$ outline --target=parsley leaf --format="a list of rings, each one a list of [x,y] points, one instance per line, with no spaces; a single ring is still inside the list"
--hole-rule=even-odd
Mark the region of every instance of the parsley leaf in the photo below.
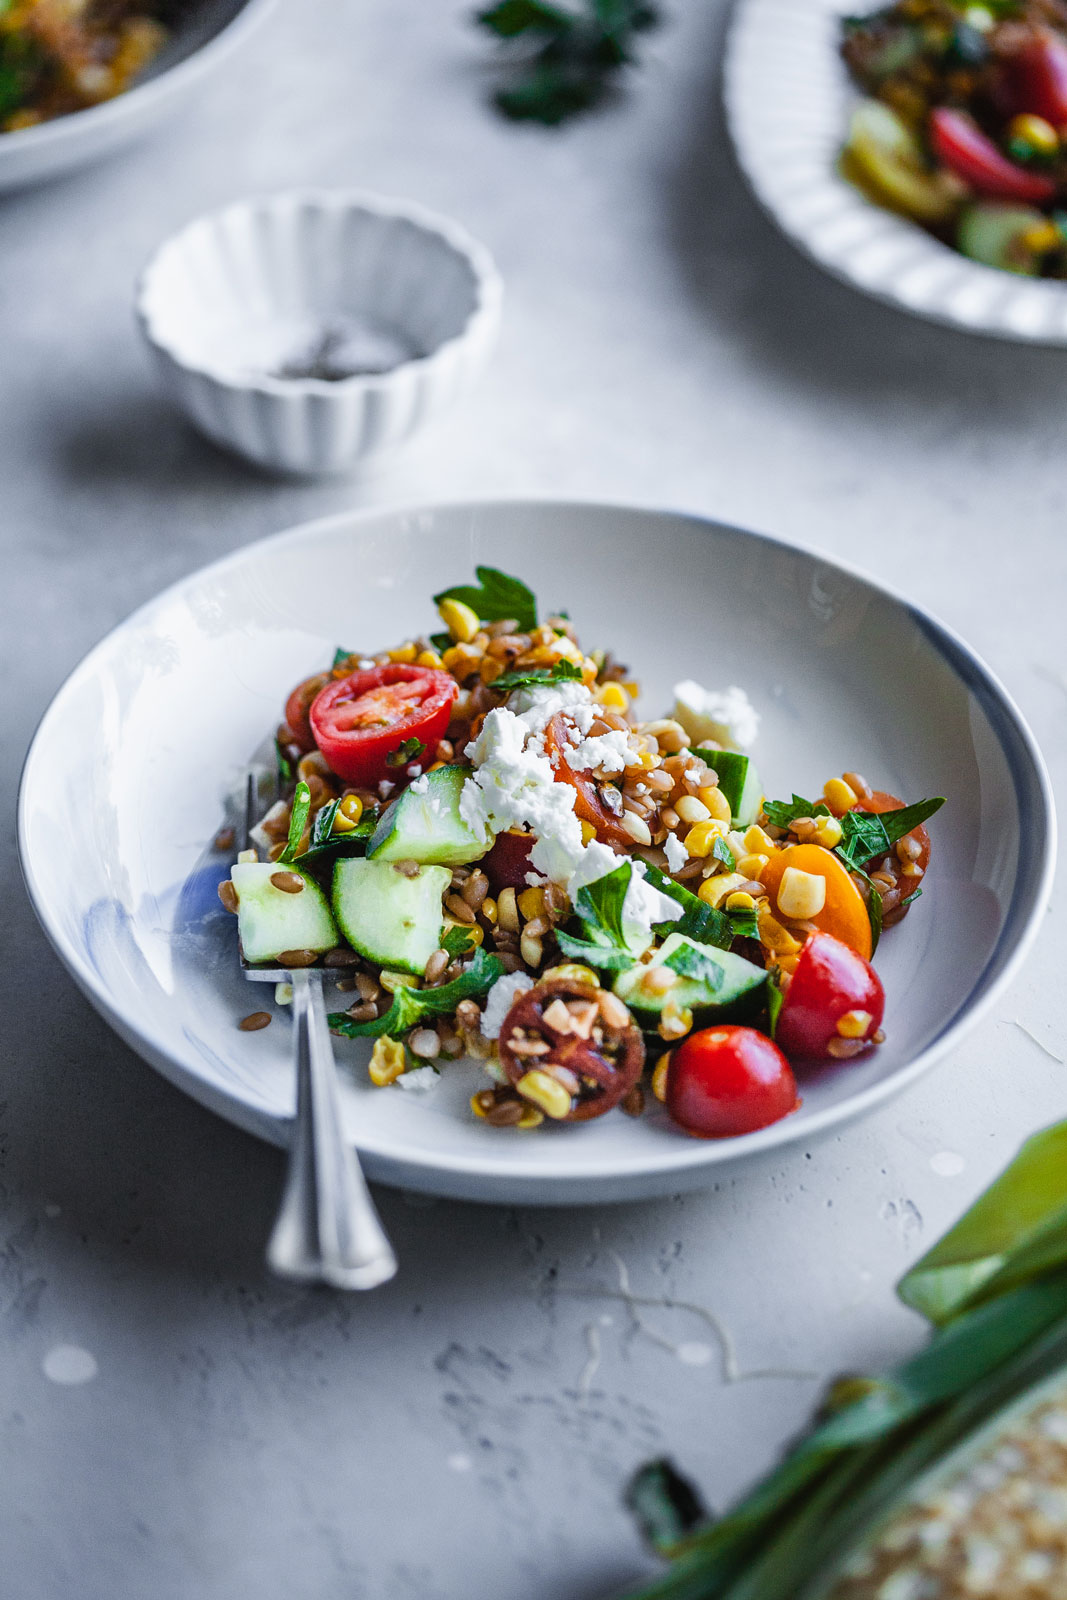
[[[331,666],[331,670],[335,670],[342,666],[346,666],[356,653],[338,647],[335,651],[334,657]]]
[[[578,915],[592,930],[605,936],[612,944],[626,948],[626,943],[622,923],[622,912],[633,869],[631,863],[626,862],[612,872],[579,889],[575,906]]]
[[[414,736],[404,741],[396,750],[388,753],[385,758],[386,765],[392,768],[402,768],[416,761],[426,750],[425,742]]]
[[[446,632],[440,632],[429,635],[429,642],[438,653],[442,654],[453,646],[454,642],[450,633]]]
[[[858,866],[886,852],[892,846],[880,815],[850,811],[840,817],[843,833],[837,853],[850,868]]]
[[[890,844],[894,844],[936,813],[945,803],[944,797],[933,797],[896,810],[881,813],[880,818],[887,835]]]
[[[622,67],[634,61],[634,36],[658,24],[659,13],[650,0],[581,0],[580,10],[565,9],[542,0],[501,0],[474,18],[508,46],[518,42],[510,84],[493,95],[497,107],[514,120],[533,120],[551,126],[604,100]]]
[[[804,799],[794,793],[791,802],[780,802],[764,800],[763,811],[768,821],[775,826],[786,828],[799,817],[830,814],[828,805],[822,801],[814,803]]]
[[[279,782],[283,787],[291,783],[294,773],[294,767],[283,749],[282,744],[275,738],[275,745],[276,763]]]
[[[575,663],[566,659],[561,659],[548,668],[533,668],[506,673],[493,680],[490,686],[496,693],[509,693],[520,688],[542,685],[552,685],[567,681],[582,681],[582,671]]]
[[[381,1017],[365,1023],[356,1023],[344,1013],[331,1013],[327,1020],[332,1031],[350,1038],[386,1036],[400,1038],[423,1019],[434,1016],[451,1016],[461,1000],[483,996],[504,971],[504,965],[497,956],[489,954],[479,947],[469,968],[452,982],[433,989],[399,988],[395,993],[389,1010]]]
[[[336,851],[343,855],[358,855],[364,852],[367,840],[375,830],[379,812],[374,807],[365,811],[354,828],[333,832],[334,821],[341,803],[339,798],[329,802],[318,811],[313,824],[308,847],[295,861],[299,864],[315,860],[329,853]]]
[[[772,966],[768,972],[768,979],[766,991],[770,1038],[774,1039],[778,1020],[782,1007],[784,998],[781,987],[781,970],[776,966]]]
[[[725,838],[718,834],[713,840],[712,856],[720,861],[726,866],[728,871],[732,872],[736,866],[736,858],[733,851]]]
[[[598,969],[616,971],[626,970],[635,964],[633,952],[624,946],[617,946],[607,942],[602,943],[584,940],[567,933],[562,929],[556,929],[556,937],[560,950],[568,959],[581,962]]]
[[[493,622],[513,618],[522,632],[530,632],[537,627],[537,603],[532,591],[520,580],[491,567],[479,566],[475,568],[479,586],[456,586],[434,596],[435,605],[446,599],[454,599],[470,606],[481,622]]]
[[[311,805],[311,792],[307,783],[300,779],[296,786],[291,811],[287,844],[278,858],[278,865],[286,865],[295,859],[297,849],[306,827]]]
[[[666,959],[662,964],[682,977],[704,983],[711,991],[716,991],[724,978],[724,968],[710,956],[688,944],[682,943]]]
[[[458,925],[449,928],[441,942],[441,948],[447,952],[451,959],[456,959],[470,953],[474,942],[471,931],[467,926]]]
[[[724,913],[708,905],[650,864],[646,869],[646,875],[650,884],[664,894],[673,899],[683,908],[682,917],[676,921],[657,924],[653,929],[661,938],[673,933],[680,933],[701,943],[725,949],[729,947],[733,937],[730,920]]]
[[[754,907],[749,909],[727,910],[723,914],[728,918],[733,938],[750,938],[758,940],[760,936],[757,912]]]
[[[902,911],[920,897],[923,892],[921,888],[917,888],[898,903],[898,909]]]

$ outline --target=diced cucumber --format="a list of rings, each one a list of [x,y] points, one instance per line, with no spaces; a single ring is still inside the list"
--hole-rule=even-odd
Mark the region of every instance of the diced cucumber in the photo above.
[[[284,951],[309,950],[321,953],[340,944],[340,936],[325,896],[314,880],[290,866],[283,867],[271,862],[237,862],[232,868],[231,877],[238,901],[238,928],[242,952],[249,963],[274,962]],[[270,880],[282,872],[303,877],[304,888],[296,893],[290,893],[276,887]]]
[[[421,975],[429,958],[440,946],[444,928],[443,897],[452,882],[449,868],[437,865],[424,865],[411,877],[391,861],[349,858],[336,862],[332,895],[334,913],[345,937],[356,951],[385,968]]]
[[[730,805],[732,820],[739,826],[747,827],[757,820],[763,798],[763,791],[756,767],[749,756],[734,751],[699,749],[693,752],[717,772],[720,790]]]
[[[479,859],[486,854],[493,839],[477,834],[461,817],[459,807],[460,796],[468,775],[463,768],[447,765],[429,773],[406,790],[385,810],[371,838],[367,851],[368,858],[383,861],[413,860],[423,864],[464,865]]]
[[[743,1021],[758,1010],[763,1001],[767,977],[766,971],[736,954],[701,944],[675,932],[668,937],[652,964],[654,968],[668,967],[688,947],[696,966],[702,957],[715,966],[703,976],[678,975],[673,986],[665,992],[646,988],[643,981],[650,969],[649,965],[639,965],[622,972],[615,981],[614,992],[633,1011],[639,1026],[653,1031],[668,998],[675,1007],[692,1009],[695,1029],[716,1022]]]
[[[966,206],[960,217],[957,236],[958,249],[967,257],[983,264],[1020,275],[1035,276],[1039,270],[1041,257],[1028,245],[1026,236],[1035,230],[1048,229],[1048,219],[1035,208],[987,202],[981,202]]]

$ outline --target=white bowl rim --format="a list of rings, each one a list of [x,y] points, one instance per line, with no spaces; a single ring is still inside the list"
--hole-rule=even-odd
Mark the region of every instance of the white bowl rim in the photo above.
[[[188,81],[211,69],[217,60],[234,49],[276,4],[278,0],[243,0],[240,10],[214,34],[190,54],[155,76],[135,82],[131,88],[99,104],[68,113],[33,126],[0,133],[0,162],[5,151],[40,149],[81,133],[98,131],[133,117],[149,100],[159,101],[180,94]]]
[[[758,1132],[730,1139],[681,1141],[666,1157],[660,1149],[627,1164],[627,1180],[684,1174],[718,1165],[793,1144],[807,1142],[878,1107],[922,1076],[986,1015],[1020,968],[1039,931],[1050,898],[1056,859],[1056,816],[1050,776],[1031,729],[1000,680],[954,630],[900,592],[814,546],[739,527],[690,510],[598,499],[525,496],[472,498],[453,502],[430,501],[344,511],[300,524],[244,546],[182,577],[137,608],[99,641],[64,680],[41,717],[24,762],[20,782],[17,818],[18,853],[28,895],[49,941],[86,996],[132,1048],[187,1093],[242,1128],[279,1145],[288,1142],[289,1119],[273,1117],[233,1093],[225,1094],[193,1073],[176,1058],[164,1037],[113,1007],[97,975],[51,915],[29,855],[27,801],[34,766],[56,707],[93,671],[117,632],[133,627],[173,599],[192,581],[242,564],[255,549],[293,543],[335,529],[353,530],[387,519],[460,512],[482,514],[530,508],[556,515],[593,511],[678,519],[823,563],[904,610],[980,702],[1007,758],[1009,745],[1022,760],[1008,761],[1020,815],[1031,825],[1020,829],[1020,855],[1012,896],[998,937],[969,993],[930,1042],[912,1060],[885,1079],[799,1122],[788,1117]],[[506,1156],[466,1156],[443,1150],[432,1153],[408,1146],[398,1151],[367,1150],[383,1170],[391,1165],[401,1178],[382,1170],[380,1178],[435,1192],[434,1173],[503,1184],[517,1175]],[[550,1205],[606,1198],[589,1192],[616,1175],[593,1175],[573,1160],[540,1165],[535,1181],[556,1187],[537,1202]],[[1015,943],[1003,954],[1009,933]],[[468,1198],[487,1198],[468,1189]]]
[[[192,217],[157,246],[138,278],[135,294],[135,313],[146,340],[181,371],[235,393],[258,393],[289,397],[307,395],[332,397],[362,391],[379,392],[412,373],[424,373],[444,361],[456,347],[475,341],[495,327],[503,301],[503,281],[490,252],[461,223],[418,202],[358,188],[310,187],[273,190],[246,196]],[[157,317],[147,306],[154,276],[167,253],[178,248],[193,230],[240,212],[261,212],[310,204],[336,210],[362,211],[368,215],[408,221],[422,231],[440,238],[472,271],[475,301],[461,329],[425,355],[406,360],[380,374],[361,374],[335,380],[308,378],[277,378],[265,373],[241,379],[212,366],[188,361],[159,330]]]

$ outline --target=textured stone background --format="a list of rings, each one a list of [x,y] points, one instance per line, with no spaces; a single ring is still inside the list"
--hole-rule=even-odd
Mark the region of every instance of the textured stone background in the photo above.
[[[1008,682],[1061,775],[1067,698],[1063,643],[1066,355],[969,340],[870,304],[801,261],[758,214],[731,165],[716,99],[724,4],[676,0],[626,100],[562,134],[504,126],[483,105],[485,50],[456,0],[288,0],[192,114],[141,149],[91,173],[0,203],[0,536],[3,540],[4,814],[11,818],[21,754],[53,690],[86,649],[141,600],[206,560],[262,534],[346,505],[530,491],[615,497],[701,510],[821,547],[905,588],[964,633]],[[1015,1023],[1064,1056],[1056,924],[996,1013],[920,1088],[835,1140],[744,1170],[703,1196],[599,1211],[513,1212],[379,1195],[404,1266],[398,1280],[372,1297],[337,1299],[269,1283],[259,1261],[281,1178],[280,1158],[183,1099],[117,1042],[46,950],[18,881],[10,821],[4,836],[2,1143],[0,1177],[0,1407],[4,1592],[21,1600],[467,1600],[595,1600],[649,1569],[619,1502],[626,1474],[651,1452],[668,1451],[722,1506],[800,1425],[827,1374],[900,1356],[921,1338],[919,1322],[893,1302],[891,1283],[1035,1128],[1065,1111],[1067,1072]],[[192,436],[157,396],[130,320],[132,282],[154,244],[194,213],[246,192],[301,183],[351,184],[418,199],[458,216],[492,248],[508,284],[500,353],[479,392],[371,482],[318,488],[266,481]]]

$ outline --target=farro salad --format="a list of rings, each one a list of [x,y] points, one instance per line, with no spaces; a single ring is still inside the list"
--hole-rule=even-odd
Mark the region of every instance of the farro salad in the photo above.
[[[989,266],[1023,275],[1067,279],[1067,0],[896,0],[875,13],[843,19],[842,53],[852,77],[865,96],[854,113],[840,164],[845,175],[877,202],[910,218],[964,255]]]
[[[532,1129],[546,1122],[585,1122],[617,1108],[638,1117],[650,1093],[687,1132],[712,1138],[750,1132],[791,1113],[800,1103],[792,1063],[850,1060],[882,1042],[883,988],[870,962],[882,928],[900,920],[919,896],[931,849],[924,823],[944,803],[937,797],[906,806],[853,771],[829,780],[818,798],[766,799],[750,753],[759,719],[741,688],[710,691],[689,680],[677,686],[671,715],[641,720],[631,671],[604,649],[585,650],[565,612],[539,619],[536,597],[520,579],[480,566],[476,580],[433,597],[445,629],[372,654],[339,649],[331,666],[293,688],[276,739],[281,794],[218,889],[249,964],[329,968],[345,1001],[328,1019],[336,1035],[374,1040],[368,1073],[377,1087],[429,1088],[448,1062],[468,1055],[483,1063],[488,1081],[471,1099],[471,1113],[493,1126]],[[254,1013],[241,1026],[264,1026],[271,1014]]]

